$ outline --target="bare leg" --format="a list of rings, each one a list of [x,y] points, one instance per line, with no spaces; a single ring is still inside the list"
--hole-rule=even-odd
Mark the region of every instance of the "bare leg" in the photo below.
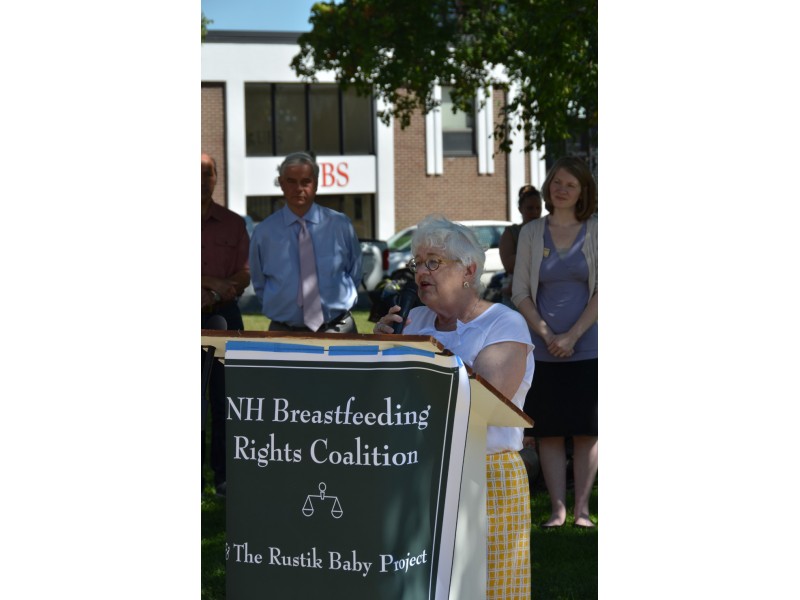
[[[566,464],[565,441],[563,437],[538,437],[540,460],[541,466],[551,501],[551,518],[543,524],[546,526],[559,526],[564,524],[566,517]]]
[[[594,526],[589,517],[589,500],[598,468],[598,437],[576,436],[572,438],[574,443],[573,458],[575,502],[574,512],[575,524],[579,526]]]

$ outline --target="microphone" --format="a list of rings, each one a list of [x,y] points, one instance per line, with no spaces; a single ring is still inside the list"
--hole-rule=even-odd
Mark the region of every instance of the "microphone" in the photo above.
[[[414,306],[418,298],[418,287],[413,279],[407,282],[399,294],[398,300],[398,304],[401,308],[398,314],[403,318],[402,322],[392,324],[394,334],[398,334],[402,333],[407,318],[410,311]]]

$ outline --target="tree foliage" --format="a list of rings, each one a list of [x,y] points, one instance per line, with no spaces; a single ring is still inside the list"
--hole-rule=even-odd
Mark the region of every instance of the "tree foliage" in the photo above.
[[[385,124],[394,116],[405,128],[416,111],[427,112],[436,106],[432,93],[436,84],[453,85],[453,101],[460,110],[468,110],[478,88],[505,88],[513,82],[518,93],[503,109],[503,115],[494,132],[504,151],[510,150],[509,129],[524,130],[526,149],[543,146],[546,140],[566,139],[573,131],[593,127],[597,122],[597,0],[344,0],[340,3],[314,3],[310,20],[313,30],[299,37],[300,51],[291,63],[297,75],[306,80],[314,80],[317,72],[330,69],[343,86],[352,86],[361,95],[373,93],[387,102],[388,109],[378,113]]]
[[[201,43],[204,41],[207,33],[207,26],[213,23],[213,20],[208,19],[201,10]]]

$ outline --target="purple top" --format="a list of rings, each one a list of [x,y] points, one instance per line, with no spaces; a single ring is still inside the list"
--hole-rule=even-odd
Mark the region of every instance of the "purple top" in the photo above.
[[[538,312],[555,334],[564,333],[577,321],[587,305],[590,298],[588,287],[588,267],[582,248],[586,232],[586,224],[584,223],[572,246],[568,250],[561,252],[557,251],[550,234],[549,225],[544,228],[544,255],[541,263],[536,302]],[[598,358],[598,325],[596,321],[574,345],[574,354],[569,358],[557,358],[550,354],[542,338],[531,331],[532,340],[534,344],[534,357],[536,361],[553,362],[569,362]]]

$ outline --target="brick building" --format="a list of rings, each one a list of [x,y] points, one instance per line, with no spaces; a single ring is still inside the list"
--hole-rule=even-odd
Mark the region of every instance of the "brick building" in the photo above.
[[[421,220],[427,214],[440,213],[454,220],[487,219],[521,221],[516,205],[517,189],[526,182],[540,187],[545,175],[545,163],[538,153],[524,153],[521,136],[512,137],[512,153],[501,153],[491,134],[507,92],[495,89],[492,100],[481,107],[481,98],[477,97],[473,114],[450,111],[448,87],[438,87],[435,94],[444,101],[441,108],[415,117],[405,130],[395,121],[386,127],[377,117],[378,101],[341,90],[330,73],[320,73],[316,83],[301,83],[289,64],[298,51],[298,32],[209,31],[202,49],[201,74],[202,149],[215,157],[218,166],[217,201],[258,222],[282,206],[282,195],[276,181],[277,167],[286,153],[312,149],[321,167],[317,201],[349,215],[360,237],[386,239],[398,230]]]

